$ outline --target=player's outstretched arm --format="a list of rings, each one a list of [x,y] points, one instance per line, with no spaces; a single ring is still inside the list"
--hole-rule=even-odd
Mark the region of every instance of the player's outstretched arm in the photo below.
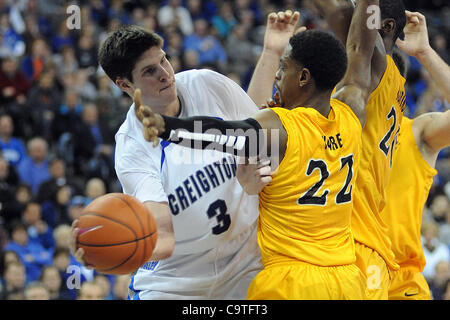
[[[414,119],[413,124],[413,131],[416,138],[416,142],[421,150],[422,153],[425,157],[428,156],[435,160],[435,158],[440,151],[444,148],[450,146],[450,110],[443,112],[433,112],[424,114]],[[425,150],[427,154],[423,153],[422,145],[426,146]]]
[[[264,40],[264,47],[261,55],[258,61],[251,79],[247,93],[259,108],[265,104],[272,96],[274,81],[279,62],[284,50],[288,43],[290,38],[293,34],[299,19],[299,12],[295,11],[293,14],[291,10],[277,13],[273,12],[268,15],[265,35]],[[302,27],[296,31],[299,32],[307,29]]]
[[[418,12],[414,12],[406,11],[407,23],[404,29],[405,36],[405,40],[398,39],[396,43],[399,48],[408,55],[416,57],[423,66],[424,66],[443,93],[446,99],[450,102],[450,66],[446,64],[444,60],[437,54],[435,50],[430,46],[425,16]]]
[[[354,10],[354,4],[350,1],[345,2],[336,0],[313,0],[314,5],[318,9],[319,13],[325,20],[337,38],[345,44],[347,42],[347,38],[349,31],[351,21]]]
[[[172,219],[168,203],[163,202],[146,201],[144,204],[152,214],[156,224],[158,237],[157,238],[157,242],[151,257],[150,257],[149,261],[155,261],[164,259],[169,258],[172,254],[174,249],[175,241]]]
[[[346,46],[346,50],[348,58],[348,67],[346,73],[341,81],[336,88],[336,92],[333,97],[345,103],[350,106],[360,121],[364,128],[366,117],[365,107],[370,95],[371,89],[371,82],[372,69],[371,62],[378,34],[378,29],[369,29],[367,22],[369,17],[367,9],[371,5],[379,5],[379,0],[359,0],[354,11],[350,27]]]

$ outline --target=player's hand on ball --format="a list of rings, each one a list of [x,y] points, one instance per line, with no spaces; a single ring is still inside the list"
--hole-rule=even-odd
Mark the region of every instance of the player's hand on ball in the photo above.
[[[135,112],[137,117],[142,123],[144,127],[144,131],[143,132],[145,140],[152,142],[154,147],[158,146],[159,140],[159,135],[165,131],[164,120],[160,114],[154,113],[150,107],[142,104],[141,95],[141,89],[136,89],[134,94]]]
[[[239,182],[243,188],[246,193],[251,195],[255,195],[262,191],[264,187],[272,181],[272,176],[273,172],[271,172],[270,160],[258,161],[255,159],[245,159],[245,163],[239,163],[237,170],[237,177]]]
[[[78,262],[79,262],[85,267],[90,269],[90,266],[86,264],[84,260],[83,261],[84,252],[83,248],[78,248],[77,250],[76,242],[79,231],[79,230],[78,226],[77,228],[78,220],[74,220],[71,227],[72,231],[72,235],[70,245],[70,250],[72,254]]]

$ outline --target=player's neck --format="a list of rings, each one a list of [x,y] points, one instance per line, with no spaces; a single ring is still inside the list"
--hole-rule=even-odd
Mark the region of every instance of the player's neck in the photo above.
[[[316,93],[308,97],[301,105],[303,107],[316,109],[322,115],[327,118],[329,114],[330,110],[330,93],[328,92],[325,92],[321,93]]]
[[[181,112],[181,103],[179,98],[175,99],[175,100],[164,107],[161,113],[167,116],[178,117]]]

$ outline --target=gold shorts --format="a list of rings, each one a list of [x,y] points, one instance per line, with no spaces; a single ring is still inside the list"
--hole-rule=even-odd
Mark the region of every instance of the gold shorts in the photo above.
[[[355,264],[340,266],[325,267],[299,262],[292,263],[279,263],[265,268],[259,272],[250,285],[247,294],[247,299],[252,300],[366,300],[365,283],[365,277]]]

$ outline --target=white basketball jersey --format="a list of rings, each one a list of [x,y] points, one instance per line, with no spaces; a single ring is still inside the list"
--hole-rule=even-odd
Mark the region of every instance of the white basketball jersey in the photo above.
[[[143,126],[134,114],[134,105],[132,105],[123,124],[116,135],[116,171],[125,193],[135,196],[141,201],[168,202],[171,211],[176,241],[173,254],[170,258],[145,264],[132,278],[131,289],[134,293],[134,298],[147,299],[245,299],[247,288],[252,279],[261,268],[260,255],[256,237],[256,224],[258,216],[258,196],[250,196],[244,192],[236,177],[237,161],[235,156],[212,150],[195,150],[161,140],[159,145],[155,148],[143,138]],[[177,90],[181,103],[180,117],[201,115],[218,117],[225,120],[238,120],[248,118],[258,110],[255,104],[235,82],[218,73],[208,70],[191,70],[175,74]]]

